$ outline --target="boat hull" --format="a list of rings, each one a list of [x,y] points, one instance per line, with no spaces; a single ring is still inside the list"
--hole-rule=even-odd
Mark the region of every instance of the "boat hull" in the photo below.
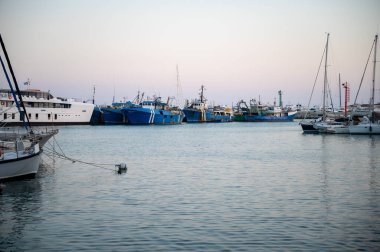
[[[356,125],[351,125],[347,128],[349,128],[349,133],[352,134],[358,134],[369,135],[380,134],[380,124],[360,124]]]
[[[113,108],[102,108],[104,124],[109,125],[114,125],[125,124],[127,121],[125,115],[122,113],[121,109]]]
[[[331,127],[326,129],[326,133],[335,134],[348,134],[350,133],[349,130],[348,126],[338,126],[336,127]]]
[[[295,114],[291,115],[285,116],[271,116],[253,115],[246,115],[244,116],[244,120],[248,122],[291,122],[294,120]]]
[[[25,177],[34,177],[36,174],[38,170],[40,163],[40,155],[42,151],[39,151],[38,153],[16,159],[2,160],[0,162],[0,179],[1,181],[6,180],[10,180],[17,179]]]
[[[301,122],[300,124],[304,133],[319,133],[318,129],[314,128],[314,123],[312,122]]]
[[[166,110],[153,109],[145,108],[125,108],[121,110],[125,117],[128,118],[128,124],[136,125],[140,125],[155,124],[160,125],[181,124],[184,116],[181,112],[174,112]]]
[[[196,123],[215,122],[231,122],[232,120],[232,116],[228,115],[215,115],[209,111],[203,110],[205,111],[193,109],[184,109],[183,111],[185,115],[186,121],[189,123]]]

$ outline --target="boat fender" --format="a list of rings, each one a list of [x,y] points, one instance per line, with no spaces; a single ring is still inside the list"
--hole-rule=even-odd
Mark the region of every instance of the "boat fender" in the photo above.
[[[119,174],[126,173],[127,171],[127,165],[124,163],[119,163],[121,164],[116,164],[115,167],[117,167],[117,173]]]

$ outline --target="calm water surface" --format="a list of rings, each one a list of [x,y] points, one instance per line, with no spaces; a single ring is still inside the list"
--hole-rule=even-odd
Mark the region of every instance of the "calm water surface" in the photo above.
[[[380,250],[380,136],[303,135],[298,124],[294,123],[239,123],[217,124],[188,124],[173,126],[83,126],[61,127],[57,142],[67,156],[85,161],[101,164],[103,168],[68,161],[44,155],[43,162],[36,179],[5,183],[5,188],[0,197],[0,251],[209,251],[298,250],[325,251]],[[127,162],[128,172],[122,175],[115,174],[112,164]]]

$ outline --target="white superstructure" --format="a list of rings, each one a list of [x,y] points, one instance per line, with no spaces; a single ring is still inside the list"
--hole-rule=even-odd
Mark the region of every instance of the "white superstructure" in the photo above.
[[[37,89],[28,89],[20,91],[25,107],[31,125],[59,125],[82,124],[89,124],[95,105],[90,103],[78,102],[73,99],[67,99],[53,96],[48,92],[41,91]],[[0,89],[0,123],[8,125],[23,125],[22,117],[25,115],[19,113],[19,112],[14,101],[13,95],[9,89]]]

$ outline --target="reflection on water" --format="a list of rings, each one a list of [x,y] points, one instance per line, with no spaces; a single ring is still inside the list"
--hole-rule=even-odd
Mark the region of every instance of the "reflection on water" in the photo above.
[[[0,229],[1,233],[0,240],[0,250],[9,247],[15,248],[12,250],[18,250],[18,242],[23,239],[25,226],[29,223],[39,223],[39,211],[41,207],[41,187],[39,179],[24,179],[26,180],[7,182],[3,192],[0,196]]]
[[[169,127],[126,127],[122,126],[106,127],[62,127],[57,138],[66,155],[86,161],[100,163],[114,163],[127,162],[128,174],[118,175],[112,172],[83,164],[45,158],[45,162],[35,180],[7,183],[5,191],[0,195],[1,231],[0,250],[55,251],[99,250],[114,251],[132,250],[137,251],[158,250],[167,251],[188,250],[192,251],[223,250],[235,251],[276,250],[331,250],[335,251],[362,250],[378,251],[380,242],[380,191],[379,176],[380,158],[378,149],[380,136],[303,135],[297,123],[231,123],[227,124],[188,124]]]

